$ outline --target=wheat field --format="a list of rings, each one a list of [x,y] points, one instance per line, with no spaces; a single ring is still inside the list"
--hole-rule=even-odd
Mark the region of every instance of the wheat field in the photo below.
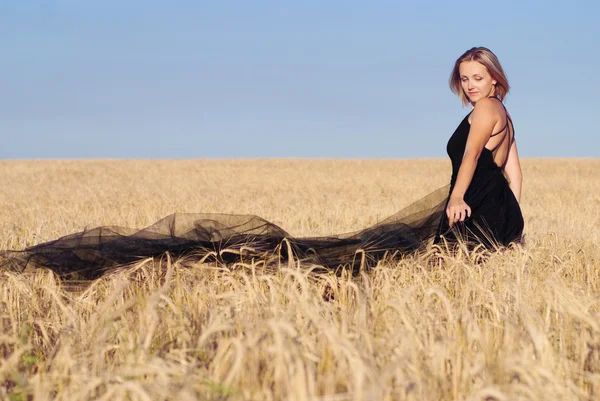
[[[21,274],[0,270],[0,399],[13,400],[464,400],[600,400],[600,159],[523,159],[522,208],[525,220],[526,244],[492,255],[483,263],[476,263],[474,255],[446,253],[439,249],[385,263],[356,275],[315,273],[307,266],[289,264],[274,270],[251,264],[224,266],[171,259],[147,260],[77,288],[60,281],[50,271],[41,269]],[[173,212],[212,212],[257,214],[297,236],[336,234],[366,228],[450,181],[450,165],[448,160],[267,160],[84,160],[0,161],[0,250],[19,249],[102,224],[142,228]]]

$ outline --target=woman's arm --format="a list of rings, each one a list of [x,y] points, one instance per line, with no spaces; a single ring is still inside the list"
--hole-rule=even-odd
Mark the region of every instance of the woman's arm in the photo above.
[[[473,112],[471,127],[469,133],[463,158],[458,172],[457,179],[446,210],[450,226],[459,221],[464,221],[466,217],[471,215],[471,210],[464,200],[464,196],[470,184],[476,168],[478,160],[485,145],[489,139],[495,126],[499,119],[499,115],[497,105],[492,99],[484,98],[477,102]]]
[[[517,148],[516,141],[513,142],[509,151],[508,158],[506,162],[504,170],[508,179],[510,188],[513,192],[516,199],[520,203],[521,190],[522,186],[522,174]]]

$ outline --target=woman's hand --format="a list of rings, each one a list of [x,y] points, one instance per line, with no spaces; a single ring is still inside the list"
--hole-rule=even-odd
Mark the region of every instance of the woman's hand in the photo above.
[[[449,220],[449,226],[451,227],[457,222],[463,222],[466,218],[471,216],[471,208],[467,205],[462,197],[455,196],[451,196],[448,204],[446,209],[446,213]]]

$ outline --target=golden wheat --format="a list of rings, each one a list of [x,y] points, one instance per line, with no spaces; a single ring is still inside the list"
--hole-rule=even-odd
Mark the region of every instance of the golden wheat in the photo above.
[[[451,254],[433,247],[425,253],[387,262],[357,276],[313,273],[310,266],[287,265],[274,270],[252,261],[228,267],[179,259],[146,260],[82,287],[60,282],[46,269],[23,274],[0,272],[0,398],[12,400],[407,400],[589,400],[600,397],[600,209],[600,160],[525,159],[522,207],[526,223],[526,246],[491,255],[483,262],[475,255]],[[446,160],[259,160],[85,161],[0,161],[0,249],[18,249],[98,225],[145,226],[172,212],[214,212],[258,214],[298,236],[340,233],[367,227],[448,182],[451,168]]]

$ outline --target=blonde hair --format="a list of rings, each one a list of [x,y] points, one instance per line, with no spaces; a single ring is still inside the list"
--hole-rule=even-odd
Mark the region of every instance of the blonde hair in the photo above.
[[[495,54],[487,48],[483,47],[473,47],[467,51],[456,60],[454,67],[451,73],[449,81],[450,89],[461,98],[463,105],[469,104],[470,102],[461,85],[459,69],[460,64],[465,61],[475,61],[480,63],[486,67],[492,78],[497,81],[494,87],[494,94],[502,101],[509,91],[510,87],[508,81],[499,61]]]

